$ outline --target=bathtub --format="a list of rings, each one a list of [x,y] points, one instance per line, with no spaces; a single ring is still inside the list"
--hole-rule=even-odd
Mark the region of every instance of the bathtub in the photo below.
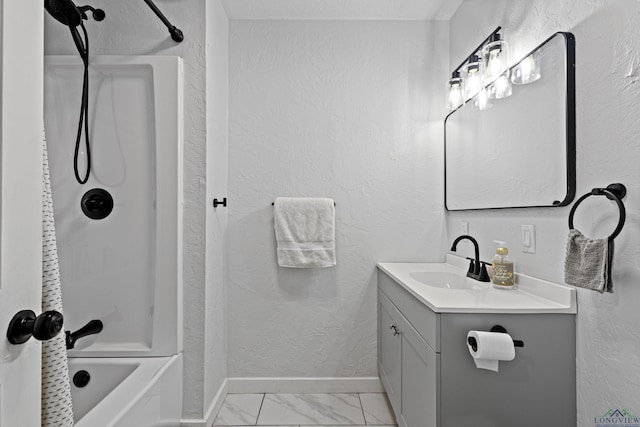
[[[72,379],[77,372],[83,370],[88,372],[91,378],[85,387],[78,387],[72,383],[72,398],[74,410],[74,421],[77,427],[176,427],[180,425],[182,402],[182,355],[167,357],[131,358],[69,358],[70,375]]]

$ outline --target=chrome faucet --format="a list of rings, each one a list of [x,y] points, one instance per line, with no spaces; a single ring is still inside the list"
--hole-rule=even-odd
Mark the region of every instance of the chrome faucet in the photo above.
[[[451,251],[456,252],[457,245],[460,241],[465,239],[471,241],[474,246],[474,251],[475,259],[467,257],[470,262],[468,270],[466,275],[471,278],[483,282],[489,282],[490,280],[489,276],[487,272],[486,267],[487,263],[479,259],[479,246],[476,240],[472,237],[468,235],[462,235],[457,238],[454,241],[451,248]]]

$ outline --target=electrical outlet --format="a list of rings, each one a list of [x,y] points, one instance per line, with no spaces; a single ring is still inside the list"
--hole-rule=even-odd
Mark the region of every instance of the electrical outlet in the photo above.
[[[535,225],[521,225],[522,245],[522,252],[527,253],[532,253],[532,254],[536,253],[536,244]]]
[[[468,235],[469,233],[469,225],[468,221],[461,221],[460,224],[460,233],[463,235]]]

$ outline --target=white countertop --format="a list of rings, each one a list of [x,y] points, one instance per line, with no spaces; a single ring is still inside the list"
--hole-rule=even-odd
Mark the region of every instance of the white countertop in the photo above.
[[[556,313],[577,314],[576,292],[574,288],[516,273],[516,289],[509,290],[495,289],[491,283],[478,282],[472,279],[467,279],[475,282],[467,289],[451,289],[431,286],[423,283],[412,277],[410,273],[423,272],[445,272],[465,276],[468,262],[463,258],[448,254],[446,263],[379,263],[378,268],[383,271],[409,292],[435,312],[444,313]]]

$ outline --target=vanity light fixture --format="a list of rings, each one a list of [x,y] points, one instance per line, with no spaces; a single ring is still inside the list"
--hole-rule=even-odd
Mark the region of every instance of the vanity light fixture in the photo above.
[[[508,46],[499,33],[502,27],[497,27],[453,72],[448,83],[447,94],[447,107],[449,111],[455,110],[472,98],[476,107],[482,110],[492,107],[490,99],[500,99],[511,95],[512,91],[508,65]],[[485,88],[486,84],[490,84],[489,88]]]

